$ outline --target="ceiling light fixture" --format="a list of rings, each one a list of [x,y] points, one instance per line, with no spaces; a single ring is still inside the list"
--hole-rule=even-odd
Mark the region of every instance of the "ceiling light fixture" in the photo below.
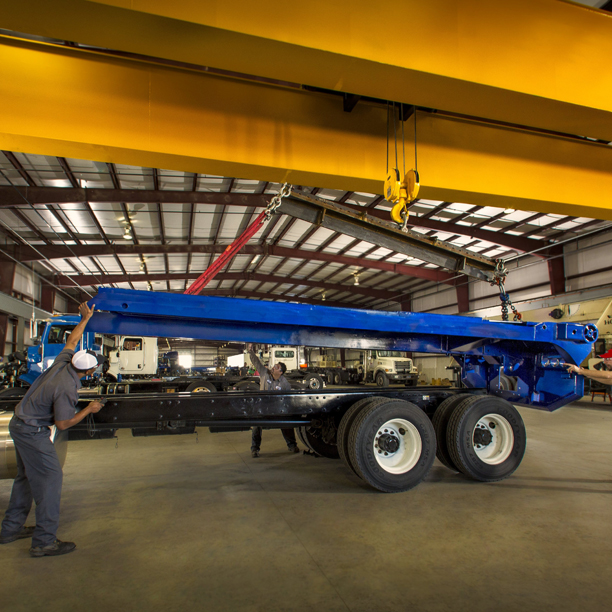
[[[133,237],[131,235],[128,230],[123,236],[124,239],[129,240]]]
[[[360,272],[353,272],[354,280],[354,286],[359,286],[359,278]]]

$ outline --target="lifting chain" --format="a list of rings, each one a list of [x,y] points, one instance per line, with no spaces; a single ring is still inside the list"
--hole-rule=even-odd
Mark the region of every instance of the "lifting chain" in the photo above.
[[[265,210],[265,214],[268,221],[272,215],[282,203],[282,199],[290,195],[292,186],[288,183],[284,183],[279,193],[274,196],[270,202]]]
[[[512,303],[508,294],[505,289],[504,283],[508,272],[504,264],[503,260],[496,260],[495,276],[495,280],[490,283],[493,286],[498,286],[500,291],[500,295],[502,315],[502,321],[509,321],[508,308],[512,309],[513,315],[513,321],[522,321],[522,315],[518,312],[516,308]]]

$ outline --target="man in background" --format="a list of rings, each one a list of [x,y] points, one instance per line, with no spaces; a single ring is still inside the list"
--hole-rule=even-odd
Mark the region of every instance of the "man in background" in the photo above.
[[[286,371],[286,365],[280,361],[271,369],[266,368],[254,351],[252,344],[248,344],[247,347],[251,361],[260,376],[260,389],[263,391],[287,391],[291,390],[291,385],[284,375]],[[252,427],[252,438],[251,453],[253,458],[259,457],[262,437],[262,427]],[[296,440],[294,428],[286,428],[281,431],[290,452],[298,453],[299,449]]]

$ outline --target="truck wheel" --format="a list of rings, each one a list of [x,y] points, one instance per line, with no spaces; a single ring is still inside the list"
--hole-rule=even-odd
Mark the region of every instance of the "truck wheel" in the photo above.
[[[194,393],[201,392],[216,392],[217,390],[215,386],[212,383],[204,381],[199,381],[190,384],[185,391]]]
[[[406,382],[405,386],[408,387],[416,387],[418,383],[418,379],[414,378],[416,379],[412,379]]]
[[[350,430],[348,447],[352,464],[365,481],[378,490],[385,492],[401,492],[413,488],[425,478],[434,461],[436,444],[433,426],[426,414],[415,405],[405,401],[392,399],[391,401],[367,407],[360,411]]]
[[[378,387],[388,387],[389,385],[389,380],[387,375],[383,372],[377,372],[376,374],[375,381]]]
[[[476,480],[490,482],[501,480],[511,475],[520,465],[526,449],[526,432],[520,413],[508,402],[500,398],[485,395],[470,397],[459,404],[452,414],[447,429],[447,447],[453,462],[462,473]]]
[[[5,399],[23,397],[26,393],[30,387],[10,387],[0,391],[0,398]]]
[[[339,455],[344,464],[360,478],[362,478],[351,462],[350,455],[348,448],[348,444],[350,431],[353,424],[360,411],[366,407],[374,404],[379,405],[388,401],[392,401],[391,398],[367,397],[360,400],[351,406],[343,416],[338,428],[337,439]]]
[[[312,428],[308,426],[301,426],[297,428],[298,430],[298,434],[302,442],[311,450],[317,454],[326,458],[337,459],[339,458],[338,447],[335,445],[326,443],[326,442],[316,435]]]
[[[340,374],[341,373],[335,372],[333,375],[333,381],[335,385],[341,385],[342,383],[342,378]]]
[[[236,384],[235,387],[236,390],[245,391],[260,391],[260,385],[254,382],[250,381],[244,381]]]
[[[456,472],[460,471],[458,467],[454,464],[449,452],[446,439],[448,426],[452,413],[457,406],[468,397],[464,394],[458,394],[447,398],[438,406],[432,418],[432,422],[436,435],[437,446],[436,455],[440,462],[448,468]]]
[[[316,374],[308,374],[304,379],[304,383],[307,389],[321,389],[325,386],[323,380],[320,375]]]

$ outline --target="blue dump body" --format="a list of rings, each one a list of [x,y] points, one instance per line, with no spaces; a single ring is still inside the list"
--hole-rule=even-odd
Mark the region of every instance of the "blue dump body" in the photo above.
[[[358,349],[381,349],[443,354],[453,356],[461,366],[464,386],[471,388],[486,388],[488,392],[518,404],[552,411],[583,396],[583,377],[569,376],[563,364],[580,364],[589,354],[598,334],[596,326],[564,323],[520,323],[492,321],[472,317],[421,313],[360,310],[287,303],[104,288],[89,303],[97,309],[87,331],[124,335],[141,334],[146,336],[175,337],[227,341]]]

